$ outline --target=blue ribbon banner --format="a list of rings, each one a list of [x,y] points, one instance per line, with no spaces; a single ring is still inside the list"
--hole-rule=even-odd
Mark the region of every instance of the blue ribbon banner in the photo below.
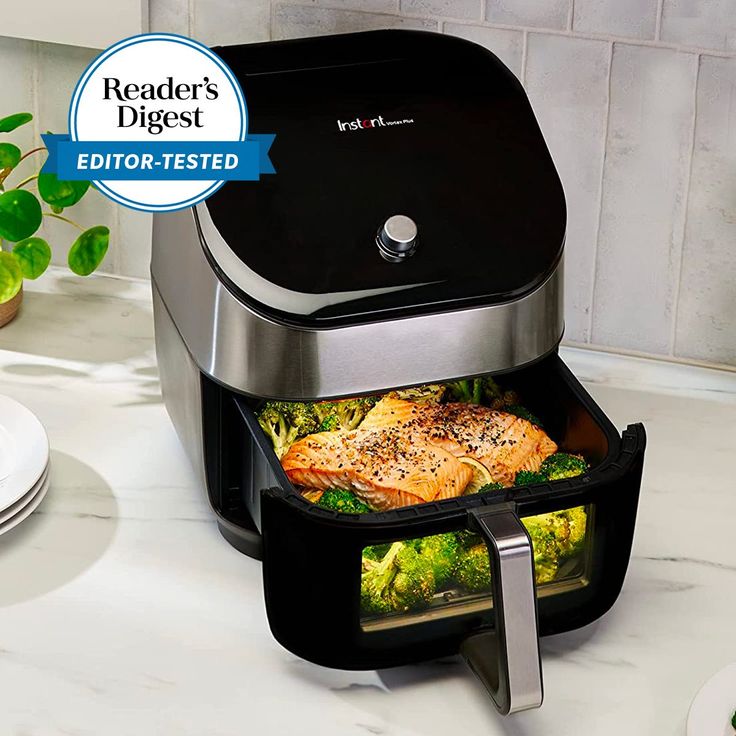
[[[154,181],[175,180],[243,180],[252,181],[259,180],[261,174],[274,174],[275,170],[268,156],[269,149],[275,138],[274,134],[248,135],[247,140],[236,142],[195,142],[135,141],[117,142],[97,141],[73,142],[68,134],[43,134],[42,138],[48,149],[48,157],[42,169],[45,173],[55,173],[60,180],[92,180],[99,181],[128,180]]]

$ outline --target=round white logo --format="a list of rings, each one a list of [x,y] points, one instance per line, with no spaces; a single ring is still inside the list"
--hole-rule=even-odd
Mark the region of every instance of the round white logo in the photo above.
[[[223,61],[203,45],[188,38],[169,34],[146,34],[121,41],[110,47],[92,62],[79,81],[73,94],[69,114],[69,134],[72,142],[99,142],[94,153],[80,154],[74,164],[80,174],[86,170],[99,189],[112,199],[128,207],[150,211],[168,211],[190,206],[206,198],[225,182],[227,169],[237,166],[236,154],[219,153],[223,142],[240,142],[246,140],[247,114],[243,93],[236,78]]]

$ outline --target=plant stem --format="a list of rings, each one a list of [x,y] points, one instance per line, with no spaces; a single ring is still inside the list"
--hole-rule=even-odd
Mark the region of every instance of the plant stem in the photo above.
[[[72,220],[61,215],[55,213],[49,212],[44,212],[43,215],[47,217],[51,217],[60,220],[69,224],[75,227],[84,232],[84,227]]]
[[[41,146],[30,150],[20,157],[22,158],[19,159],[19,163],[32,154],[37,152],[44,151],[46,150],[45,146]]]
[[[40,174],[37,174],[30,176],[23,180],[14,187],[18,189],[22,187],[26,184],[34,180],[38,179],[39,175]]]

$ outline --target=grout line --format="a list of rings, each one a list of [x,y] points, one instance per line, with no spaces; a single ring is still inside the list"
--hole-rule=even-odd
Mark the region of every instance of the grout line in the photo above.
[[[113,218],[114,224],[112,230],[115,234],[113,246],[111,269],[113,274],[122,275],[122,255],[121,246],[122,242],[121,233],[121,227],[120,212],[122,208],[116,205],[113,209]]]
[[[682,233],[680,241],[678,269],[672,296],[672,320],[670,339],[670,356],[675,356],[679,310],[679,300],[682,289],[683,265],[687,232],[689,209],[689,201],[693,166],[696,132],[698,105],[698,92],[701,64],[701,58],[699,55],[696,60],[696,70],[693,88],[693,106],[691,126],[690,155],[687,175],[682,199],[684,210]]]
[[[483,20],[479,22],[459,17],[441,15],[430,15],[413,12],[403,12],[400,17],[418,20],[432,20],[438,23],[442,22],[468,26],[496,28],[502,30],[527,31],[531,33],[541,33],[551,35],[571,36],[577,38],[638,46],[661,48],[687,53],[717,57],[736,58],[736,50],[713,49],[704,47],[690,46],[653,39],[641,39],[624,36],[610,35],[575,31],[571,34],[567,28],[563,29],[523,25],[518,25],[495,23]],[[371,11],[336,6],[333,2],[320,3],[320,8],[329,9],[334,11],[385,16],[395,18],[396,14],[391,12]],[[295,3],[279,3],[289,7],[307,9],[316,7],[313,4]]]
[[[481,0],[480,15],[480,19],[481,21],[485,21],[487,17],[487,8],[488,0]]]
[[[520,80],[524,88],[526,88],[526,74],[527,70],[528,48],[528,44],[529,32],[524,30],[522,41],[522,54],[520,74]]]
[[[603,154],[601,164],[598,210],[595,239],[593,245],[592,278],[590,293],[590,311],[589,315],[587,341],[592,343],[596,295],[596,286],[598,270],[599,246],[601,234],[604,194],[605,168],[607,153],[608,138],[611,114],[612,82],[612,73],[614,45],[611,42],[609,52],[607,86],[606,117],[603,135]]]
[[[194,37],[195,19],[195,11],[194,0],[187,0],[187,24],[188,36],[192,38]]]
[[[567,24],[567,32],[573,32],[574,12],[575,4],[575,0],[570,0],[570,4],[569,8]]]
[[[662,21],[663,9],[664,0],[658,0],[656,12],[655,25],[655,40],[659,41],[661,37],[661,25]]]
[[[37,42],[33,42],[33,63],[31,77],[31,89],[33,124],[33,136],[32,147],[38,146],[41,141],[40,110],[41,57],[41,43]],[[43,231],[43,237],[50,239],[46,229],[46,218],[42,218],[42,222],[39,230]]]
[[[432,20],[436,22],[449,22],[455,24],[468,26],[496,28],[502,30],[527,31],[531,33],[539,33],[551,35],[572,36],[578,38],[639,46],[661,48],[688,53],[720,57],[732,58],[736,57],[736,51],[730,51],[690,46],[669,42],[664,42],[648,39],[640,39],[623,36],[608,35],[577,31],[571,34],[568,29],[559,29],[526,25],[518,25],[495,23],[487,21],[473,21],[468,19],[451,16],[426,15],[404,12],[401,17],[418,20]],[[396,14],[390,12],[368,11],[357,9],[347,9],[343,6],[338,7],[333,4],[320,4],[320,8],[353,13],[383,16],[394,18]],[[284,3],[287,7],[308,9],[316,6],[302,3]]]

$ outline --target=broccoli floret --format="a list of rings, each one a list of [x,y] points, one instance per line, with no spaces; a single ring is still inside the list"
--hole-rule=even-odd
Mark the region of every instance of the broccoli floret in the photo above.
[[[477,490],[476,493],[482,493],[501,490],[505,488],[503,484],[498,482],[491,482],[484,485]]]
[[[483,543],[472,546],[461,554],[456,567],[455,576],[457,583],[471,593],[488,591],[490,587],[490,563],[488,551]]]
[[[420,554],[431,563],[433,570],[436,585],[440,586],[446,583],[452,576],[456,567],[460,550],[460,546],[457,537],[453,532],[425,537],[420,540],[419,549]]]
[[[446,390],[445,397],[450,401],[454,402],[480,404],[483,397],[483,379],[467,379],[446,384]]]
[[[539,427],[543,426],[539,418],[522,406],[517,404],[512,404],[505,407],[506,411],[530,422]]]
[[[421,403],[436,404],[440,402],[446,390],[446,386],[439,384],[429,384],[420,386],[398,390],[387,394],[394,398]]]
[[[565,453],[555,453],[543,461],[540,470],[549,480],[555,480],[574,477],[585,473],[589,469],[586,462],[581,456]]]
[[[372,396],[331,402],[320,402],[314,406],[314,410],[319,420],[320,426],[320,431],[349,430],[357,428],[368,412],[378,402],[378,397]]]
[[[411,610],[424,607],[429,604],[436,588],[431,562],[426,559],[413,547],[400,542],[394,542],[385,555],[379,562],[364,558],[364,571],[361,577],[361,605],[364,612],[376,614]]]
[[[277,457],[281,458],[298,438],[305,436],[316,431],[319,426],[319,419],[311,403],[276,401],[267,401],[259,413],[258,420],[260,425],[271,441]]]
[[[558,562],[560,558],[568,557],[580,550],[584,542],[587,522],[587,515],[583,506],[575,508],[524,518],[523,521],[534,544],[535,554]]]
[[[391,543],[384,543],[380,544],[368,546],[363,549],[362,555],[365,562],[366,559],[377,562],[382,560],[388,552],[391,546]]]
[[[319,432],[334,431],[340,429],[340,423],[339,419],[336,414],[331,414],[323,419],[319,427]]]
[[[544,482],[547,482],[547,476],[541,472],[522,470],[517,473],[514,483],[515,486],[521,486]]]
[[[350,490],[336,489],[328,489],[322,495],[317,503],[318,506],[340,512],[347,513],[366,513],[372,510]]]

